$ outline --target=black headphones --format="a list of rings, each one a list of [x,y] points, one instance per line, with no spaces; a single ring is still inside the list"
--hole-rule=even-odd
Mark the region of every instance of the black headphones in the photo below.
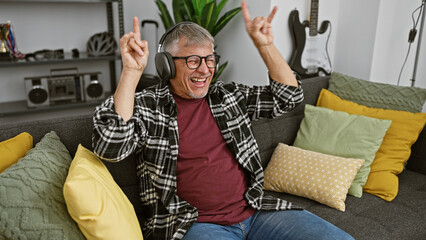
[[[161,51],[162,46],[164,43],[166,37],[179,26],[185,24],[197,24],[192,22],[187,21],[183,21],[176,24],[165,32],[160,39],[157,52],[155,56],[155,64],[157,72],[160,78],[167,81],[175,77],[176,72],[176,68],[171,54],[170,53],[165,51]],[[216,74],[218,67],[218,61],[216,64],[214,75]]]

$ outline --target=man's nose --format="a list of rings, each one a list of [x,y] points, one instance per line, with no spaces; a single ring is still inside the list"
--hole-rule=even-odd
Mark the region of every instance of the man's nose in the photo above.
[[[201,62],[201,63],[198,69],[196,70],[203,73],[205,73],[209,72],[209,69],[206,63],[206,59],[202,59]]]

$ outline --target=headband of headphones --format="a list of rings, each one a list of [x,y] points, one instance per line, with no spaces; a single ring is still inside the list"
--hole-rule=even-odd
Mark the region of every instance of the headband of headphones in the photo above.
[[[167,36],[179,26],[181,25],[190,24],[195,24],[195,23],[188,21],[184,21],[180,22],[171,27],[164,33],[160,39],[159,43],[158,44],[158,48],[157,52],[161,52],[161,49]]]

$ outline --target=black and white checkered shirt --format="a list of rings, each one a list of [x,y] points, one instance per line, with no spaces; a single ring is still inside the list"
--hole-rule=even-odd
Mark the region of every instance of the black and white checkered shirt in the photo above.
[[[136,94],[135,101],[134,113],[130,120],[126,122],[115,112],[113,98],[109,98],[97,108],[94,114],[94,127],[93,142],[94,152],[103,160],[115,162],[123,160],[132,153],[136,151],[138,155],[138,161],[137,172],[140,179],[141,189],[140,198],[142,202],[144,218],[143,227],[143,234],[145,239],[181,239],[198,217],[197,209],[176,195],[176,171],[179,143],[177,116],[177,107],[169,88],[164,82]],[[233,83],[227,84],[220,82],[212,83],[206,96],[212,113],[229,148],[242,167],[249,173],[251,185],[245,193],[245,198],[254,209],[261,210],[281,210],[297,208],[289,202],[269,196],[264,195],[263,188],[264,176],[257,144],[251,128],[251,121],[261,118],[273,118],[291,110],[303,100],[303,92],[299,82],[299,87],[283,85],[271,80],[269,86],[253,87]]]

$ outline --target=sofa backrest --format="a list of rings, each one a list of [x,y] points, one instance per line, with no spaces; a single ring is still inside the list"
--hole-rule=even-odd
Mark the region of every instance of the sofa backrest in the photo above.
[[[11,123],[3,125],[0,122],[0,141],[11,138],[23,132],[27,132],[32,135],[34,144],[38,143],[45,134],[51,131],[55,131],[69,151],[72,157],[80,143],[85,147],[92,150],[91,143],[91,138],[93,130],[93,122],[91,113],[86,115],[58,117],[45,120],[31,120],[15,123]]]
[[[322,88],[328,88],[329,77],[315,77],[317,78],[306,79],[302,80],[302,87],[304,91],[304,101],[293,110],[275,119],[261,119],[252,123],[252,127],[254,134],[259,146],[259,149],[263,167],[265,168],[271,157],[273,152],[278,144],[281,143],[292,145],[296,137],[301,122],[304,116],[304,112],[305,104],[315,105]]]

